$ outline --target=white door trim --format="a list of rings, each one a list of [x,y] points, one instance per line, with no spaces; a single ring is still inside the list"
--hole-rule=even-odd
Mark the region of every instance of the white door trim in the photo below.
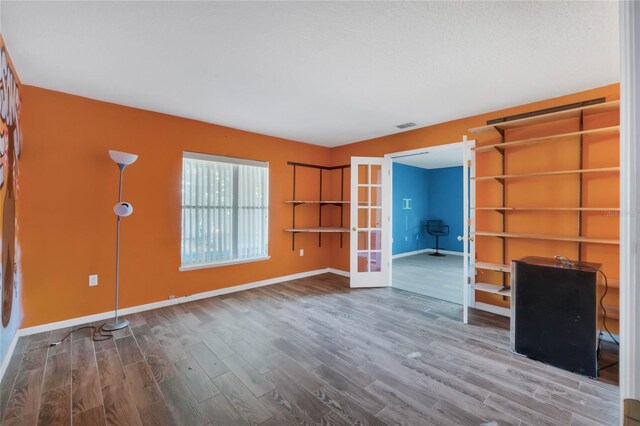
[[[431,152],[445,151],[455,149],[474,148],[476,144],[475,140],[464,141],[447,143],[433,146],[427,146],[420,148],[384,154],[384,158],[389,160],[390,164],[389,165],[389,200],[393,201],[393,168],[391,163],[393,159],[414,155]],[[389,223],[388,230],[389,236],[388,241],[389,249],[389,253],[392,253],[392,238],[393,212],[393,207],[390,203],[389,208]],[[392,276],[393,261],[389,262],[388,275],[388,280],[393,287]],[[475,241],[471,241],[470,244],[474,247],[470,252],[475,253]],[[471,208],[475,203],[475,193],[472,202]]]
[[[619,373],[620,381],[621,402],[627,398],[640,399],[640,367],[637,362],[640,351],[640,292],[638,281],[640,254],[638,244],[640,240],[639,212],[640,206],[640,177],[638,167],[640,163],[640,151],[637,146],[639,136],[638,125],[640,121],[640,80],[640,55],[636,55],[636,49],[640,48],[640,6],[634,1],[621,1],[620,6],[620,60],[621,79],[620,94],[621,98],[620,121],[620,189],[621,193],[620,240],[620,365]]]
[[[351,194],[350,217],[351,228],[350,233],[350,287],[354,288],[369,287],[385,287],[391,285],[389,270],[391,262],[390,241],[390,216],[389,211],[391,207],[390,188],[390,159],[383,157],[366,157],[352,156],[351,161],[351,179],[350,188]],[[380,248],[379,253],[380,269],[376,271],[358,271],[358,254],[366,251],[368,265],[372,265],[371,255],[379,250],[372,251],[371,245],[373,231],[380,232]],[[359,182],[359,168],[366,165],[369,175],[367,183],[363,184]],[[379,206],[375,207],[370,203],[373,199],[373,189],[378,187],[381,189],[381,197]],[[366,228],[360,228],[358,221],[360,209],[367,209]],[[374,184],[372,178],[372,166],[380,166],[380,184]],[[362,186],[369,191],[366,205],[360,205],[359,190]],[[359,232],[367,232],[367,248],[359,250]],[[380,209],[380,222],[378,226],[372,226],[372,209]]]
[[[388,153],[383,156],[386,158],[395,159],[397,158],[431,152],[445,151],[455,149],[459,149],[464,147],[464,141],[460,141],[456,142],[447,143],[433,146],[427,146],[410,150]],[[467,147],[475,147],[475,140],[467,141]]]

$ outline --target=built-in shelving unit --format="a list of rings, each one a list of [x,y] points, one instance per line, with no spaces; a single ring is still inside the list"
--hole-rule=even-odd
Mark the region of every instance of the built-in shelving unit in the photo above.
[[[292,200],[286,200],[285,203],[292,205],[292,227],[283,230],[292,234],[292,250],[295,250],[295,235],[301,233],[318,233],[318,245],[321,246],[322,242],[322,234],[329,233],[340,233],[340,248],[343,244],[343,233],[349,232],[348,228],[344,228],[344,221],[343,208],[351,202],[344,199],[344,169],[350,168],[350,165],[332,166],[324,166],[311,164],[292,162],[286,163],[293,167],[293,175]],[[296,196],[296,173],[298,167],[317,169],[319,172],[319,200],[298,200]],[[323,171],[340,170],[341,183],[340,200],[322,200],[323,186]],[[304,205],[318,206],[318,227],[296,227],[296,207]],[[329,205],[336,206],[340,208],[340,222],[339,226],[322,226],[322,207]]]
[[[468,129],[472,134],[478,134],[497,131],[502,132],[509,129],[534,125],[572,118],[577,118],[589,114],[594,114],[615,111],[619,109],[620,104],[619,100],[604,102],[598,102],[598,100],[594,100],[595,103],[577,106],[573,108],[558,107],[556,112],[552,109],[532,112],[529,116],[517,119],[510,119],[508,118],[496,120],[484,126]]]
[[[609,167],[586,168],[584,158],[584,138],[609,137],[619,135],[620,126],[610,122],[604,127],[584,129],[584,118],[594,114],[618,111],[620,104],[618,100],[606,102],[604,98],[589,101],[488,121],[486,125],[469,129],[472,134],[495,134],[501,137],[501,142],[477,146],[473,148],[476,153],[495,152],[501,156],[501,173],[471,177],[475,182],[496,181],[500,184],[502,195],[501,205],[475,207],[474,212],[495,212],[501,215],[501,230],[493,232],[477,230],[470,234],[474,237],[493,237],[501,239],[502,249],[502,259],[498,262],[476,262],[471,265],[475,270],[496,272],[502,274],[502,285],[484,282],[479,282],[471,285],[476,291],[501,295],[505,301],[510,295],[509,281],[508,276],[511,272],[510,261],[507,257],[507,242],[512,239],[524,239],[569,242],[577,243],[577,261],[582,260],[582,245],[587,244],[618,245],[619,239],[591,237],[583,234],[583,214],[590,212],[612,212],[611,216],[618,215],[620,207],[592,207],[583,205],[583,177],[588,174],[597,179],[599,175],[608,176],[612,173],[619,173],[620,168],[613,164]],[[577,205],[560,207],[551,205],[533,206],[508,206],[506,196],[508,182],[518,179],[539,179],[544,182],[544,178],[561,175],[575,175],[578,183],[579,196]],[[569,170],[531,170],[521,173],[507,173],[507,154],[511,149],[527,147],[532,149],[540,145],[551,145],[555,143],[575,143],[579,156],[579,162],[576,167]],[[535,234],[535,228],[531,228],[532,233],[523,233],[509,232],[507,228],[508,217],[519,212],[574,212],[577,216],[577,235],[557,235]],[[547,123],[551,123],[574,118],[579,127],[572,131],[564,125],[564,132],[507,141],[505,135],[508,130]],[[618,279],[609,279],[609,288],[619,288]],[[607,310],[610,318],[615,317],[616,307],[608,306]],[[598,202],[590,198],[592,205]]]

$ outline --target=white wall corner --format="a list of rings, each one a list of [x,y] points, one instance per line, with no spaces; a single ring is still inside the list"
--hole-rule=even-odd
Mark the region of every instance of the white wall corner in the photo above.
[[[620,90],[621,102],[620,119],[621,123],[620,146],[620,164],[621,168],[620,181],[621,200],[620,231],[620,336],[621,340],[620,357],[620,384],[621,400],[628,398],[640,399],[640,363],[638,359],[640,352],[640,292],[638,288],[640,256],[638,245],[640,238],[640,176],[638,169],[640,158],[638,126],[640,122],[640,56],[637,51],[640,46],[640,5],[634,1],[623,1],[619,3],[620,9]]]
[[[350,273],[348,271],[344,271],[339,269],[331,268],[327,268],[327,272],[330,273],[331,273],[345,277],[350,277]]]

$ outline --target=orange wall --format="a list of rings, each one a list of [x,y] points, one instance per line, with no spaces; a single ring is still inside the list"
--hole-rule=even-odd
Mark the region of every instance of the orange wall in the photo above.
[[[291,250],[291,236],[281,230],[291,225],[291,207],[283,202],[291,197],[292,172],[286,161],[330,164],[330,149],[111,104],[23,85],[23,125],[25,144],[21,165],[20,223],[24,264],[24,327],[113,310],[114,276],[115,216],[111,210],[117,198],[118,169],[107,155],[108,148],[139,154],[139,160],[125,171],[123,199],[134,203],[134,214],[122,221],[121,256],[121,308],[164,300],[171,295],[180,296],[327,267],[329,252],[318,248],[316,235],[301,235],[296,238],[296,248],[305,248],[304,258]],[[268,261],[184,272],[180,272],[181,192],[181,162],[183,150],[262,160],[270,162],[270,236]],[[316,173],[300,169],[298,176],[298,196],[316,198],[318,189]],[[298,208],[299,224],[314,223],[316,212],[302,210],[304,206]],[[88,287],[88,274],[99,274],[99,286]]]
[[[125,172],[124,199],[134,204],[135,213],[122,221],[121,308],[167,299],[171,295],[180,296],[329,266],[347,271],[349,267],[349,236],[345,233],[343,248],[339,247],[339,235],[323,235],[323,247],[319,249],[317,235],[296,236],[296,251],[291,251],[291,236],[281,230],[291,226],[291,207],[282,201],[291,199],[292,172],[286,161],[333,165],[348,164],[351,156],[380,156],[389,153],[460,141],[471,127],[484,125],[488,119],[600,97],[618,99],[618,84],[578,93],[330,149],[251,133],[171,116],[106,103],[23,85],[23,127],[27,148],[23,153],[20,185],[25,189],[20,200],[24,273],[24,327],[107,311],[113,308],[115,218],[111,210],[117,195],[117,167],[108,159],[107,149],[116,149],[140,154],[140,159]],[[180,261],[180,192],[181,152],[187,150],[270,161],[270,261],[184,272],[178,272]],[[318,170],[299,169],[297,198],[318,198]],[[323,198],[340,199],[340,172],[325,173]],[[478,258],[496,262],[499,248],[495,241],[477,241]],[[297,226],[317,225],[317,209],[301,205],[297,211]],[[482,190],[479,184],[477,205],[495,205],[495,189]],[[335,225],[339,222],[338,208],[325,206],[322,225]],[[497,165],[495,157],[478,155],[478,174]],[[616,253],[608,253],[607,272],[617,277]],[[88,287],[88,274],[100,275],[100,285]],[[478,217],[478,222],[490,226],[496,219]],[[479,145],[492,142],[492,137],[476,137]],[[349,178],[347,174],[344,187],[345,197],[349,199]],[[599,219],[589,218],[584,226],[592,227]],[[345,227],[349,222],[349,210],[344,210]],[[617,192],[617,186],[595,190]],[[589,149],[602,151],[597,141]],[[305,257],[299,257],[298,248],[305,248]],[[501,304],[500,297],[485,301]],[[597,248],[587,256],[598,258]]]
[[[459,119],[422,128],[334,148],[331,152],[331,160],[333,164],[350,163],[350,156],[383,156],[384,154],[397,152],[462,141],[463,135],[467,135],[469,140],[476,139],[478,145],[496,142],[495,136],[475,135],[471,134],[468,129],[479,126],[485,125],[487,120],[596,98],[605,97],[609,100],[619,98],[619,84],[614,84],[595,89],[510,108],[475,116]],[[349,262],[348,243],[341,250],[334,246],[335,251],[331,258],[331,267],[345,271],[349,269]],[[478,187],[477,206],[496,205],[497,192],[484,192]],[[482,174],[496,165],[496,158],[484,158],[479,154],[477,160],[477,175]],[[532,166],[536,162],[529,162]]]
[[[474,135],[468,129],[486,124],[486,120],[603,97],[607,100],[619,99],[619,84],[614,84],[595,89],[507,109],[439,124],[415,130],[334,148],[331,153],[333,164],[348,163],[351,156],[383,156],[384,154],[461,141],[464,134],[481,145],[501,142],[498,133]],[[506,181],[506,206],[541,206],[550,207],[577,206],[579,193],[575,175]],[[525,173],[533,171],[547,171],[579,168],[577,138],[550,144],[507,150],[507,173]],[[507,215],[507,232],[577,235],[578,220],[576,212],[520,212]],[[583,206],[619,208],[619,174],[612,173],[605,175],[585,175],[583,187]],[[619,166],[619,141],[617,136],[584,136],[584,168]],[[509,240],[507,244],[507,262],[528,255],[552,256],[560,253],[575,260],[578,246],[573,243],[525,240]],[[583,213],[583,236],[618,239],[619,227],[618,217],[600,212]],[[609,278],[617,279],[619,275],[619,246],[583,244],[582,260],[601,263]],[[506,141],[579,130],[579,121],[576,119],[508,131],[505,136]],[[502,263],[501,240],[494,237],[478,237],[476,244],[477,260],[495,263]],[[501,202],[501,187],[497,181],[477,182],[476,206],[499,206]],[[501,175],[501,157],[496,151],[476,155],[476,175]],[[502,217],[498,212],[477,212],[476,226],[479,231],[501,231]],[[608,113],[585,118],[584,129],[619,125],[619,113]],[[335,243],[330,267],[343,270],[349,270],[348,243],[341,250]],[[508,307],[508,301],[491,294],[476,292],[476,300]],[[617,307],[619,295],[617,284],[613,284],[605,300],[605,305]],[[483,271],[477,280],[499,283],[502,274]],[[616,319],[607,322],[615,333],[617,329]]]

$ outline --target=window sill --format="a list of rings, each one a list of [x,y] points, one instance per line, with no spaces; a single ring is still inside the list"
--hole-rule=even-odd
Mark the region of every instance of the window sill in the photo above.
[[[251,258],[252,259],[235,260],[220,262],[203,264],[191,265],[182,266],[177,269],[180,271],[186,271],[212,268],[231,265],[247,263],[269,260],[272,257],[268,256],[263,256],[265,257]]]

